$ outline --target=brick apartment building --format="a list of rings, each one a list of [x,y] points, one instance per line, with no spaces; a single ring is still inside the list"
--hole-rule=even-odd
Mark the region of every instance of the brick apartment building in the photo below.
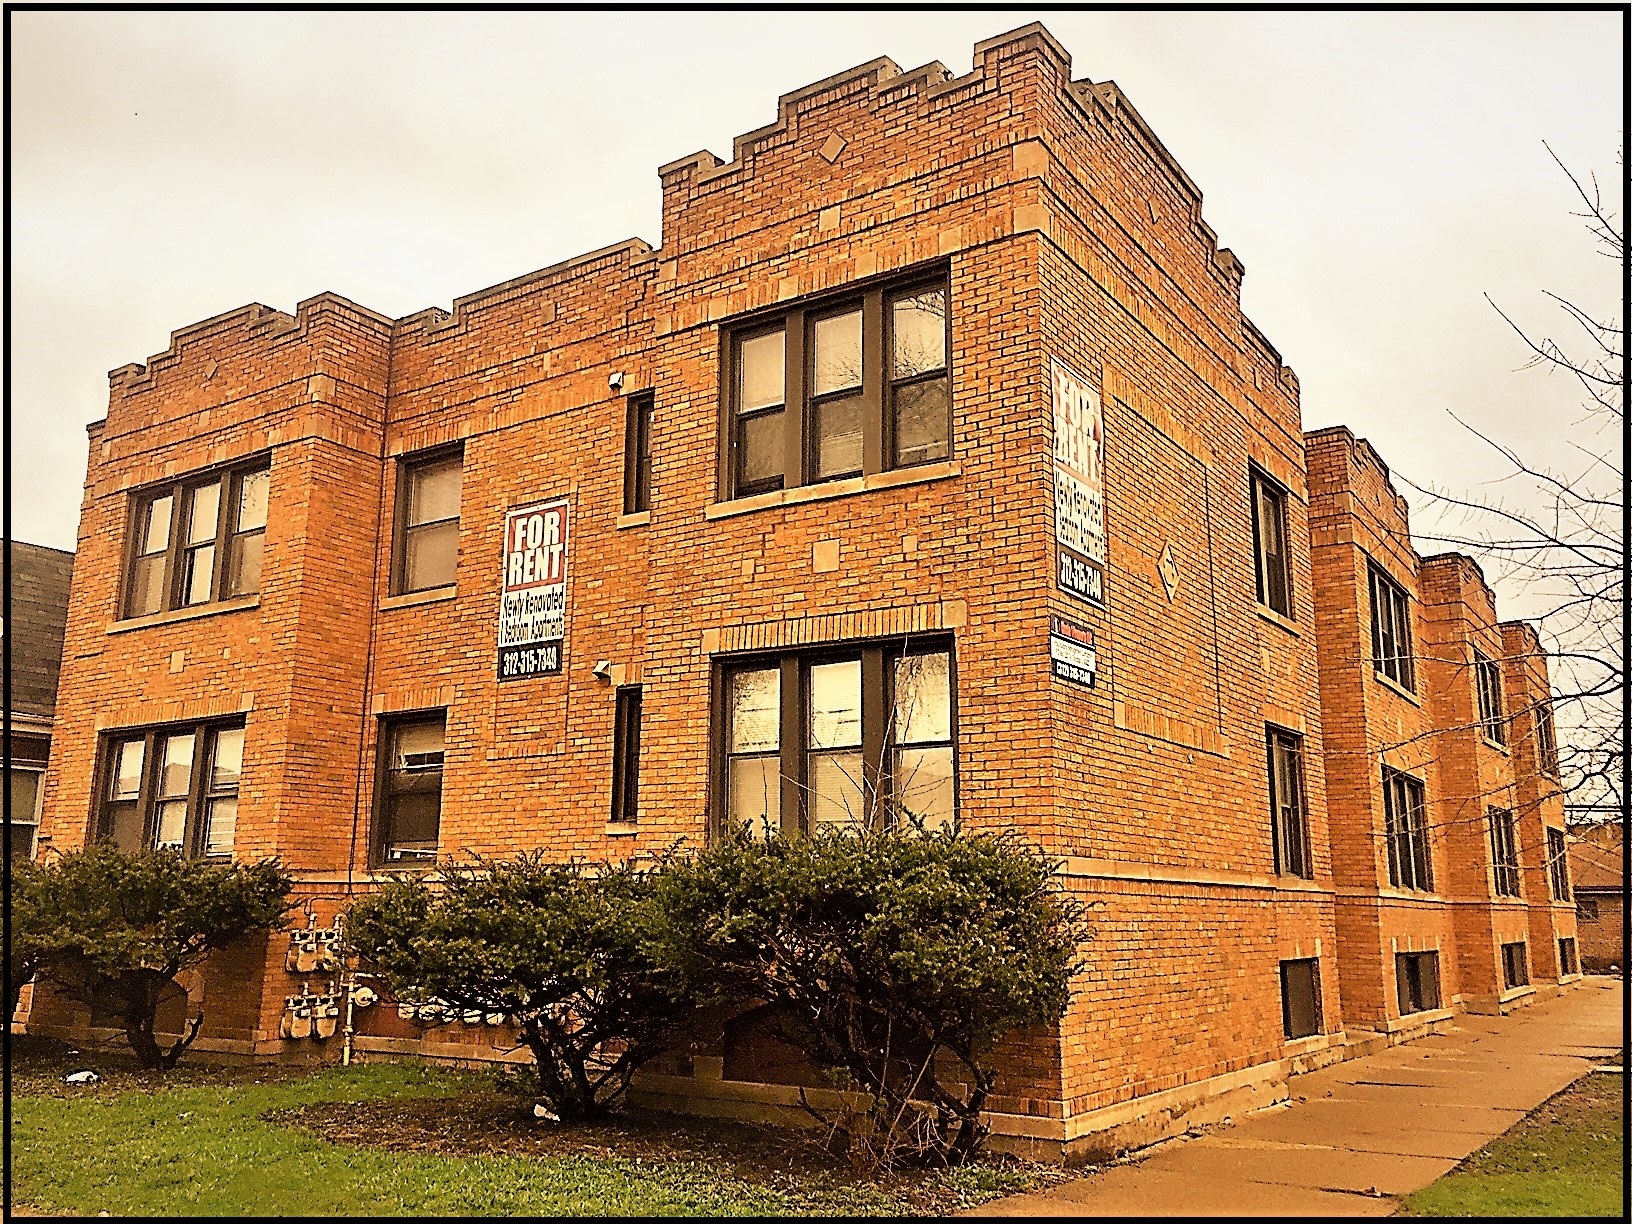
[[[1243,267],[1200,217],[1200,193],[1114,84],[1072,79],[1065,51],[1035,24],[977,45],[970,74],[876,60],[781,98],[776,122],[737,138],[730,163],[703,152],[662,167],[662,245],[627,241],[398,320],[326,293],[286,314],[253,305],[177,331],[166,353],[112,372],[108,417],[94,424],[42,839],[62,849],[99,837],[251,859],[276,854],[295,872],[317,927],[390,871],[526,849],[612,859],[706,839],[731,820],[799,827],[908,810],[978,829],[1014,828],[1047,848],[1095,918],[1089,966],[1061,1025],[1011,1040],[992,1120],[998,1135],[1060,1154],[1137,1141],[1284,1094],[1287,1075],[1389,1034],[1414,1035],[1468,1006],[1509,1007],[1556,980],[1574,914],[1549,894],[1545,853],[1563,819],[1550,773],[1545,666],[1524,626],[1499,624],[1477,568],[1461,557],[1418,559],[1382,461],[1344,430],[1303,435],[1296,377],[1239,308]],[[203,1047],[270,1054],[313,1045],[278,1037],[290,996],[333,989],[279,937],[205,975]],[[644,1078],[647,1100],[748,1115],[795,1101],[798,1056],[731,1028]],[[379,1006],[361,1013],[360,1051],[496,1058],[496,1034],[479,1021],[423,1028]],[[43,1028],[87,1023],[54,1000],[33,1017]]]

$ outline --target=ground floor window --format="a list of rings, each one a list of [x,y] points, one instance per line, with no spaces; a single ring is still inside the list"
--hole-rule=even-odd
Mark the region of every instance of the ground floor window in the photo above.
[[[445,711],[386,719],[381,723],[379,785],[376,809],[375,861],[387,865],[403,865],[436,860],[438,850],[445,737]]]
[[[938,829],[955,820],[955,687],[951,644],[944,642],[874,645],[732,660],[720,669],[721,716],[716,748],[720,822],[761,836],[767,829],[807,830],[822,826],[878,825]]]
[[[43,783],[49,748],[49,740],[14,733],[5,772],[9,804],[8,840],[13,861],[23,861],[33,857],[43,792]]]
[[[1440,1007],[1440,989],[1437,952],[1414,952],[1396,954],[1397,992],[1400,1012],[1402,1016],[1418,1012],[1434,1010]]]
[[[1576,910],[1578,919],[1586,921],[1596,921],[1599,916],[1598,903],[1596,898],[1588,897],[1576,897]]]
[[[1579,970],[1576,941],[1573,937],[1565,937],[1558,940],[1561,976],[1577,974]]]
[[[1508,990],[1529,984],[1529,978],[1526,945],[1521,941],[1501,945],[1501,955],[1505,985]]]
[[[127,851],[168,847],[189,856],[231,856],[234,847],[245,730],[242,721],[165,726],[109,735],[104,741],[98,837]]]
[[[1318,958],[1282,960],[1280,967],[1284,1033],[1289,1040],[1315,1035],[1322,1031]]]

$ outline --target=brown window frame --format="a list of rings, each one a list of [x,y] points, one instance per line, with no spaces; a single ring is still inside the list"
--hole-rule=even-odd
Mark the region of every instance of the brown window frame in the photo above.
[[[1372,641],[1373,669],[1409,692],[1415,693],[1413,636],[1411,628],[1410,595],[1374,561],[1368,559],[1368,584],[1370,599],[1370,625]]]
[[[450,447],[438,447],[401,456],[397,460],[396,489],[392,537],[392,566],[390,592],[393,596],[440,590],[455,586],[457,582],[458,550],[456,542],[454,561],[454,571],[447,581],[411,587],[407,583],[407,550],[409,533],[427,528],[438,527],[450,522],[457,524],[456,534],[462,531],[463,497],[463,444]],[[411,525],[407,522],[410,487],[417,473],[430,469],[455,465],[461,468],[461,492],[459,512],[450,518],[438,519]]]
[[[1499,747],[1506,747],[1506,735],[1500,669],[1498,663],[1474,647],[1473,654],[1478,714],[1481,730],[1486,740]]]
[[[783,490],[951,461],[954,455],[952,295],[949,270],[942,266],[855,285],[736,321],[721,329],[720,455],[717,476],[722,500],[735,500]],[[925,291],[939,289],[945,303],[944,363],[935,369],[897,378],[888,367],[894,302]],[[813,326],[821,320],[854,311],[861,311],[862,369],[860,391],[812,394]],[[945,378],[946,386],[945,455],[901,463],[895,424],[897,398],[904,389]],[[855,394],[861,400],[862,462],[860,470],[817,476],[815,414],[822,404]],[[738,413],[740,351],[744,342],[779,332],[783,337],[784,394],[780,403]],[[781,413],[781,471],[756,481],[744,480],[744,423]]]
[[[1536,703],[1532,710],[1536,736],[1538,770],[1556,778],[1560,772],[1555,723],[1550,701],[1545,699]]]
[[[922,639],[845,643],[813,649],[725,656],[715,659],[711,784],[711,833],[725,836],[729,812],[729,765],[733,755],[757,758],[777,757],[779,783],[779,829],[783,834],[808,833],[811,827],[808,799],[810,758],[827,750],[809,747],[810,672],[813,667],[858,659],[861,665],[861,783],[865,807],[862,819],[869,828],[894,827],[898,821],[896,793],[897,758],[902,751],[950,748],[953,818],[957,821],[961,803],[958,761],[957,659],[952,637],[933,636]],[[943,655],[947,657],[949,739],[899,741],[894,724],[896,662],[904,657]],[[779,672],[778,747],[758,753],[731,754],[728,750],[729,691],[734,675],[774,669]]]
[[[643,691],[640,685],[627,685],[618,687],[615,694],[614,720],[611,823],[635,824],[638,818],[638,789]]]
[[[32,859],[36,848],[38,829],[43,808],[44,781],[49,755],[49,740],[13,732],[11,740],[11,751],[6,763],[6,776],[8,821],[7,840],[14,861]],[[26,774],[33,785],[33,801],[28,812],[19,812],[12,790],[13,779]],[[26,847],[19,848],[17,844],[26,835]]]
[[[1431,846],[1427,834],[1425,789],[1422,781],[1384,765],[1382,769],[1386,837],[1388,846],[1389,879],[1391,886],[1407,890],[1432,893],[1434,889]]]
[[[1266,763],[1271,820],[1274,869],[1277,874],[1309,879],[1314,877],[1309,828],[1309,818],[1303,758],[1303,736],[1269,723],[1266,727]],[[1282,766],[1283,757],[1290,760],[1290,777]],[[1289,797],[1292,801],[1289,810],[1284,800]]]
[[[1547,863],[1550,896],[1552,900],[1567,902],[1574,898],[1569,876],[1568,863],[1567,840],[1564,830],[1548,826],[1545,831]]]
[[[193,472],[160,485],[146,487],[131,494],[120,604],[122,620],[207,606],[259,594],[261,587],[261,562],[257,562],[255,585],[241,590],[231,589],[233,560],[250,538],[264,540],[266,523],[241,531],[237,526],[245,480],[264,472],[270,480],[271,456],[263,455],[226,466]],[[209,539],[194,543],[187,538],[191,510],[196,492],[214,486],[217,491],[215,534]],[[164,558],[158,564],[158,608],[137,608],[137,567],[146,559]],[[205,598],[191,599],[186,589],[192,555],[207,548],[212,549],[209,585]],[[142,552],[152,509],[167,498],[167,541],[162,551]]]
[[[1561,977],[1574,975],[1580,972],[1578,945],[1575,937],[1562,937],[1557,938]]]
[[[1439,970],[1439,956],[1437,951],[1396,952],[1396,993],[1398,1008],[1401,1016],[1436,1010],[1443,1006]]]
[[[1496,895],[1517,898],[1521,897],[1520,871],[1515,821],[1511,810],[1492,807],[1487,810],[1492,860],[1492,883]]]
[[[652,464],[651,451],[653,418],[655,410],[655,394],[649,390],[628,396],[626,400],[623,514],[634,514],[650,510]]]
[[[234,731],[242,733],[247,747],[247,723],[243,717],[162,724],[102,732],[98,748],[98,765],[91,817],[93,841],[113,842],[114,804],[134,802],[134,812],[141,823],[139,845],[125,847],[132,850],[155,849],[161,796],[159,743],[177,736],[192,735],[194,744],[186,795],[169,798],[169,802],[186,801],[181,852],[185,857],[230,860],[236,852],[207,853],[208,816],[213,801],[242,798],[242,754],[238,781],[230,787],[212,787],[211,780],[220,733]],[[116,776],[118,753],[124,744],[140,741],[144,748],[137,793],[133,800],[116,800],[109,795]]]
[[[394,713],[379,717],[376,732],[376,778],[370,840],[370,864],[374,870],[411,870],[424,867],[434,867],[440,859],[441,826],[446,768],[447,709],[440,708]],[[388,810],[392,797],[393,772],[391,761],[396,734],[408,727],[439,725],[443,733],[442,759],[436,767],[438,788],[437,811],[437,849],[428,855],[393,858],[389,856],[395,845],[390,839],[393,812]]]
[[[1293,958],[1280,961],[1280,977],[1284,1035],[1288,1041],[1320,1035],[1324,1030],[1319,958]],[[1309,1003],[1307,1018],[1300,1014],[1306,1009],[1294,1007],[1293,978],[1308,974]]]
[[[1290,491],[1255,465],[1249,464],[1249,504],[1252,532],[1257,603],[1287,619],[1293,619],[1293,590],[1288,530]],[[1268,501],[1279,538],[1280,552],[1270,552],[1263,538],[1262,523],[1262,506]]]
[[[1527,942],[1522,940],[1500,944],[1500,958],[1505,989],[1511,990],[1530,985]]]

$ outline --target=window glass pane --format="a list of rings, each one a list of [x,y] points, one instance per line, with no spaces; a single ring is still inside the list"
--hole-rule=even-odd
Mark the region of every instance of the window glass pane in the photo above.
[[[184,842],[187,802],[183,799],[159,803],[157,824],[154,843],[156,847],[182,849]]]
[[[917,817],[926,831],[933,831],[952,824],[955,810],[953,768],[953,751],[950,746],[924,749],[899,749],[895,755],[894,784],[896,801],[904,813]],[[902,818],[897,825],[912,825],[912,821]]]
[[[187,541],[193,545],[213,541],[216,535],[221,486],[218,482],[193,488],[190,492]]]
[[[863,404],[860,396],[852,396],[840,400],[828,401],[815,406],[814,421],[817,478],[824,479],[862,473],[863,465]]]
[[[810,674],[809,747],[815,749],[859,746],[861,742],[861,661],[857,659],[811,666]]]
[[[817,320],[812,327],[813,358],[812,371],[812,395],[819,396],[846,389],[860,387],[862,383],[862,313],[858,311]]]
[[[903,656],[895,661],[893,742],[900,744],[944,742],[951,739],[950,661],[946,653]]]
[[[266,526],[269,483],[269,470],[263,469],[242,474],[239,478],[239,499],[236,530],[241,532],[261,529]]]
[[[119,849],[129,852],[135,852],[142,849],[143,824],[137,803],[132,800],[109,804],[104,817],[104,836]]]
[[[231,540],[226,593],[228,597],[254,593],[259,590],[264,534],[258,531],[252,534],[235,537]]]
[[[462,479],[462,460],[455,459],[411,468],[408,484],[407,524],[411,526],[457,518],[459,514]]]
[[[736,826],[747,824],[751,835],[762,837],[767,826],[774,832],[780,827],[780,781],[779,758],[775,756],[733,758],[728,765],[728,817]]]
[[[784,334],[779,331],[740,341],[737,349],[738,378],[737,412],[742,413],[785,403]]]
[[[32,824],[37,822],[38,800],[44,773],[35,770],[9,769],[7,773],[7,784],[10,800],[11,821],[15,824]]]
[[[115,751],[111,798],[115,800],[135,799],[139,795],[145,748],[143,739],[124,741]]]
[[[438,793],[410,793],[394,795],[390,800],[386,841],[386,859],[394,861],[432,859],[436,856],[440,814],[440,797]]]
[[[214,569],[215,547],[211,544],[191,549],[186,553],[185,603],[190,606],[210,601]]]
[[[776,668],[734,673],[730,680],[728,752],[732,753],[777,751],[780,744],[780,671]]]
[[[218,731],[215,736],[210,779],[210,790],[215,791],[238,788],[241,769],[244,732],[242,727]]]
[[[438,721],[413,723],[397,727],[394,732],[391,768],[401,771],[436,769],[442,766],[445,743],[445,723]]]
[[[454,584],[458,557],[459,521],[455,520],[409,529],[405,545],[405,589],[410,591]]]
[[[812,827],[822,824],[859,825],[867,819],[862,782],[862,754],[857,751],[813,755],[809,762],[810,814]]]
[[[34,840],[37,829],[33,825],[21,824],[14,821],[8,831],[8,839],[13,862],[21,862],[32,858],[34,853]]]
[[[175,735],[165,738],[162,756],[163,763],[159,783],[159,795],[166,798],[186,796],[190,787],[194,750],[194,735],[190,733],[183,735]]]
[[[950,454],[949,435],[948,388],[945,377],[896,388],[893,393],[895,464],[901,466],[947,459]]]
[[[164,585],[165,555],[161,553],[156,555],[137,559],[133,568],[130,613],[133,617],[163,610],[165,601]]]
[[[946,291],[940,287],[897,299],[892,304],[891,332],[892,336],[891,378],[901,379],[944,368],[946,364]]]
[[[752,486],[781,477],[784,469],[783,452],[783,416],[780,410],[741,421],[741,447],[739,483],[745,486]]]
[[[167,495],[153,500],[149,506],[144,532],[142,554],[162,553],[168,547],[173,498]]]
[[[206,854],[230,854],[233,849],[238,801],[236,796],[215,798],[209,802],[205,850]]]

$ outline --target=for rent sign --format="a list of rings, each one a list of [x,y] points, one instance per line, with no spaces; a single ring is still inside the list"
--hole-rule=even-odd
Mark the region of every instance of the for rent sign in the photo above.
[[[559,499],[511,510],[505,521],[501,602],[498,629],[498,677],[501,681],[561,672],[564,639],[568,548],[568,500]]]
[[[1057,580],[1061,590],[1103,607],[1106,554],[1102,468],[1103,452],[1103,423],[1100,398],[1081,377],[1059,362],[1051,359],[1054,451],[1052,464],[1056,510]]]

